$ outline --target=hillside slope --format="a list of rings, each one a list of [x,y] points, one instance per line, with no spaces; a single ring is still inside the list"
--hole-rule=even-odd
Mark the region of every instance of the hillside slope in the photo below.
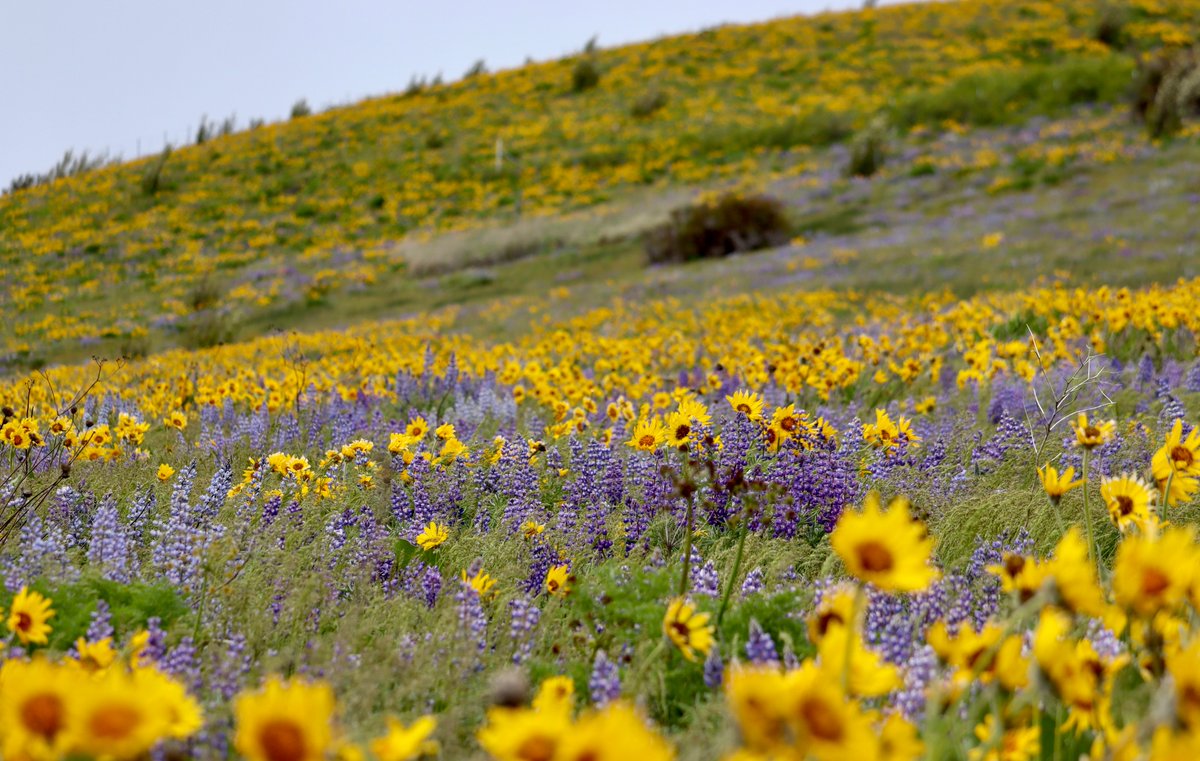
[[[239,335],[231,324],[278,323],[280,314],[321,307],[330,295],[404,277],[407,260],[400,243],[444,231],[527,218],[545,218],[650,191],[805,172],[810,148],[841,140],[882,110],[905,129],[950,118],[988,124],[1123,95],[1133,60],[1096,39],[1102,6],[1081,0],[1053,3],[1018,0],[969,0],[957,3],[928,3],[734,26],[581,55],[375,100],[226,137],[0,197],[0,264],[7,275],[0,298],[11,327],[0,343],[0,363],[20,368],[70,360],[98,350],[137,353],[181,343],[208,344]],[[1200,17],[1200,2],[1144,2],[1133,5],[1124,31],[1135,48],[1185,42]],[[573,71],[591,65],[600,75],[595,87],[575,92]],[[964,106],[941,96],[965,87],[977,95]]]

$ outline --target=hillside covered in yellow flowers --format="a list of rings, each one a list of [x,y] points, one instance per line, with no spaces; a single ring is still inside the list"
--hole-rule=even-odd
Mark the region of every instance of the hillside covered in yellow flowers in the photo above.
[[[966,0],[952,3],[920,3],[719,28],[428,86],[226,136],[0,196],[0,304],[10,328],[0,340],[0,366],[18,369],[81,359],[92,353],[137,355],[176,345],[208,345],[281,327],[305,327],[305,314],[344,294],[402,291],[414,277],[411,249],[447,232],[590,217],[609,227],[605,213],[667,194],[792,179],[794,190],[829,184],[830,153],[882,115],[907,137],[906,148],[889,172],[950,176],[1009,164],[1017,168],[989,179],[991,193],[1020,182],[1030,160],[1056,167],[1076,159],[1104,163],[1128,156],[1137,142],[1106,116],[1073,123],[1074,134],[998,153],[990,136],[969,149],[939,144],[942,135],[1066,114],[1074,105],[1120,101],[1139,52],[1189,43],[1200,18],[1200,2],[1143,0],[1129,4],[1119,50],[1098,34],[1108,5],[1086,1]],[[562,246],[561,235],[509,247],[496,256],[510,259]],[[582,64],[598,76],[579,85],[576,74]],[[439,260],[425,255],[423,268],[439,270]],[[428,305],[418,300],[397,307],[416,311]]]

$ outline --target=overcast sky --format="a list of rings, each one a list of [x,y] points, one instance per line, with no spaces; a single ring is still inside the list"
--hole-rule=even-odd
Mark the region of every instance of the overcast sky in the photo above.
[[[595,34],[603,47],[730,22],[758,21],[785,15],[861,6],[863,0],[615,0],[580,2],[537,0],[430,2],[339,0],[113,0],[0,0],[0,188],[19,173],[45,171],[70,147],[131,157],[160,149],[165,139],[177,143],[192,135],[202,114],[217,120],[235,113],[241,126],[251,118],[279,119],[302,97],[316,108],[404,88],[413,74],[457,78],[479,57],[493,69],[518,65],[528,56],[541,60],[577,50]]]

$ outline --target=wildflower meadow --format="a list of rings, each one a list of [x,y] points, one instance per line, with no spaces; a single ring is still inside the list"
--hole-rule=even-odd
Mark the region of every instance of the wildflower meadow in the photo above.
[[[248,759],[252,761],[491,759],[502,761],[899,759],[1160,761],[1200,758],[1200,259],[1193,212],[1200,201],[1200,56],[1193,52],[1200,3],[1152,0],[1118,3],[967,0],[899,5],[726,27],[441,83],[207,139],[147,158],[17,188],[0,198],[0,310],[0,759]],[[756,245],[734,226],[755,212]]]

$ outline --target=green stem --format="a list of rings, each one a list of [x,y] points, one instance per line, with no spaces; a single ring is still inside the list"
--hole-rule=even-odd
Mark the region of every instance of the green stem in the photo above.
[[[1083,488],[1085,524],[1088,536],[1089,549],[1096,565],[1098,579],[1102,577],[1100,560],[1095,535],[1094,523],[1090,508],[1089,494],[1090,489],[1087,483],[1087,475],[1089,459],[1089,452],[1085,449],[1082,456],[1082,477],[1085,482]]]
[[[846,636],[841,684],[843,693],[849,694],[849,681],[855,631],[855,624],[861,609],[864,598],[862,587],[856,587],[850,619],[843,626]]]
[[[731,597],[734,586],[738,578],[743,557],[744,547],[748,532],[746,525],[748,522],[743,519],[732,572],[728,582],[727,587],[722,598],[716,619],[716,626],[719,628]]]
[[[685,539],[683,559],[683,567],[679,595],[681,598],[687,596],[690,565],[690,557],[692,549],[693,539],[694,501],[689,495],[685,524]]]
[[[1175,472],[1174,467],[1173,467],[1166,481],[1162,496],[1161,513],[1161,518],[1162,522],[1166,522],[1167,516],[1167,509],[1169,505],[1169,498],[1170,490]]]

